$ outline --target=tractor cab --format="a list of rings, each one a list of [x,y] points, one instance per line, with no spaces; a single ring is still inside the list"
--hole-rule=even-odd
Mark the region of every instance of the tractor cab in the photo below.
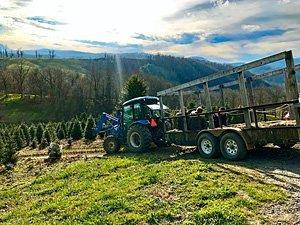
[[[104,149],[109,153],[117,152],[123,144],[132,151],[139,152],[149,149],[152,143],[161,146],[165,143],[164,138],[163,122],[160,120],[161,116],[159,100],[157,97],[145,96],[132,99],[123,103],[122,111],[120,119],[116,117],[103,113],[103,117],[99,122],[98,131],[103,131],[106,133],[106,137],[104,141]],[[105,124],[109,124],[109,129],[103,125]],[[163,106],[164,109],[169,109],[165,106]]]
[[[156,97],[147,96],[143,97],[140,97],[132,99],[128,101],[123,104],[122,123],[123,126],[125,130],[128,130],[132,125],[137,124],[153,127],[153,128],[158,126],[158,122],[161,115],[160,114],[160,110],[159,99]],[[164,110],[168,107],[164,106]]]

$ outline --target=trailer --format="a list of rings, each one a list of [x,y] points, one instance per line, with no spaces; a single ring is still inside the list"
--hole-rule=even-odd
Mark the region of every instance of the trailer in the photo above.
[[[300,139],[300,113],[299,94],[296,74],[296,70],[300,69],[299,65],[295,66],[292,51],[286,51],[239,66],[226,71],[222,71],[158,92],[157,95],[160,100],[160,112],[162,121],[168,121],[174,119],[174,117],[166,117],[163,106],[163,96],[176,95],[179,97],[181,115],[176,117],[181,119],[184,126],[180,129],[174,129],[168,130],[165,125],[164,130],[166,140],[177,145],[192,146],[196,146],[200,154],[203,158],[214,158],[223,155],[226,159],[233,160],[238,160],[242,159],[246,156],[247,152],[270,143],[272,143],[283,148],[289,148],[296,144]],[[253,93],[253,81],[283,74],[286,96],[285,101],[260,105],[256,105]],[[184,93],[192,91],[187,89],[203,87],[198,92],[204,92],[206,101],[206,108],[207,112],[197,115],[207,118],[209,126],[207,129],[195,130],[189,130],[187,122],[188,118],[185,111]],[[213,111],[211,100],[210,91],[220,90],[221,105],[225,105],[223,88],[238,84],[242,106],[238,108]],[[262,123],[258,121],[258,114],[280,108],[287,108],[290,115],[291,120],[280,120],[269,123]],[[258,75],[251,73],[251,77],[245,77],[245,72],[254,68],[269,64],[281,60],[285,60],[286,67],[285,68]],[[243,119],[243,123],[232,126],[223,125],[221,120],[220,122],[221,115],[228,115],[232,113],[238,113],[242,115]],[[211,86],[211,82],[224,77],[236,78],[218,86]],[[215,127],[215,118],[217,117],[219,121],[219,126]]]

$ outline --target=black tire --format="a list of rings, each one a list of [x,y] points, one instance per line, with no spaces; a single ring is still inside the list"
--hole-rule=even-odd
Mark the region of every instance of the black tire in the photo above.
[[[127,134],[127,144],[130,151],[137,152],[141,152],[149,150],[151,146],[152,140],[152,136],[150,131],[147,127],[139,125],[133,125],[129,130]]]
[[[290,149],[297,143],[287,143],[283,144],[278,144],[278,146],[282,149]]]
[[[218,157],[220,154],[220,147],[219,143],[218,138],[209,133],[204,133],[200,135],[197,141],[197,148],[201,156],[202,157],[207,159],[214,158]]]
[[[220,142],[221,152],[224,157],[225,158],[229,160],[240,160],[244,158],[247,154],[247,150],[246,145],[244,141],[241,137],[241,136],[235,133],[225,133],[221,138]]]
[[[120,144],[118,140],[112,135],[107,136],[104,140],[104,144],[103,142],[104,149],[106,152],[106,153],[110,154],[117,153],[120,149]]]

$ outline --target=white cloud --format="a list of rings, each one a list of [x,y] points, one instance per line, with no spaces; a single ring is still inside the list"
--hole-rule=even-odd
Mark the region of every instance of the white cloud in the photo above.
[[[241,26],[243,30],[247,31],[252,32],[260,30],[261,27],[258,25],[254,25],[246,24],[248,25],[243,25]]]
[[[73,40],[89,40],[103,42],[116,42],[120,44],[134,44],[143,45],[146,51],[190,56],[191,55],[200,55],[205,57],[229,60],[237,60],[244,57],[271,51],[273,46],[274,50],[293,49],[300,56],[299,45],[300,33],[299,29],[300,17],[298,10],[300,6],[300,1],[292,0],[278,0],[276,4],[271,4],[269,0],[255,0],[251,1],[243,0],[236,1],[226,0],[131,0],[124,1],[118,0],[33,0],[0,0],[0,22],[6,29],[0,36],[0,42],[14,48],[57,47],[55,43],[62,44],[61,48],[90,51],[109,51],[113,49],[103,46],[91,47]],[[214,44],[208,42],[211,34],[232,34],[249,33],[257,31],[269,30],[275,28],[292,30],[286,34],[270,38],[256,39],[255,41],[247,40]],[[140,40],[133,38],[136,34],[158,37],[172,37],[184,33],[201,33],[201,39],[195,43],[183,45],[179,45],[172,43],[160,43],[149,40]],[[60,25],[43,24],[28,20],[27,17],[42,17],[48,20],[59,21]],[[189,9],[201,4],[205,7],[189,11],[183,16],[178,16],[170,20],[166,20],[179,12],[185,12]]]
[[[278,0],[279,5],[280,4],[284,4],[289,3],[292,1],[288,0]]]

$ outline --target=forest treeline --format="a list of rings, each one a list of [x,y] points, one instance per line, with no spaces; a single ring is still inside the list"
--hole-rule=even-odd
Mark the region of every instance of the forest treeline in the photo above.
[[[28,102],[28,104],[38,104],[47,107],[51,106],[51,111],[58,120],[68,119],[83,112],[95,115],[95,116],[104,111],[112,112],[121,99],[123,87],[128,78],[134,74],[140,74],[147,84],[149,88],[147,94],[155,96],[157,92],[168,87],[214,73],[214,72],[230,68],[230,66],[211,62],[192,59],[169,56],[157,55],[150,55],[146,58],[140,59],[119,58],[115,55],[106,55],[105,57],[97,59],[86,60],[64,59],[31,59],[21,58],[0,60],[0,94],[6,95],[13,94],[20,94],[23,101]],[[257,92],[257,103],[262,103],[266,101],[272,100],[276,101],[283,97],[282,88],[260,88]],[[234,107],[240,105],[239,95],[237,91],[228,89],[225,96],[228,107]],[[178,105],[176,97],[167,97],[165,103],[172,107]],[[186,101],[198,104],[197,95],[185,96]],[[218,93],[212,93],[213,105],[218,106],[219,102]],[[205,105],[205,96],[202,95],[202,101]],[[219,84],[226,80],[218,80]]]
[[[169,56],[155,55],[150,55],[146,58],[140,59],[119,58],[115,55],[106,55],[102,58],[87,60],[38,59],[21,58],[3,59],[0,62],[0,91],[5,95],[12,94],[20,94],[22,99],[32,102],[52,106],[53,112],[58,119],[66,119],[82,112],[97,114],[103,111],[111,112],[119,101],[123,86],[126,81],[131,75],[136,74],[142,75],[149,87],[148,95],[156,95],[157,91],[170,87],[172,85],[184,82],[188,80],[194,79],[200,74],[207,75],[218,70],[212,65],[203,65],[195,60]]]
[[[115,57],[107,58],[103,59],[93,60],[84,60],[82,64],[84,72],[74,69],[70,69],[51,63],[41,66],[34,64],[34,60],[23,59],[3,60],[0,66],[0,92],[7,96],[12,93],[16,94],[20,94],[22,99],[31,103],[35,103],[49,105],[53,106],[53,111],[59,119],[66,119],[80,113],[85,112],[93,114],[97,114],[106,111],[111,112],[118,102],[122,91],[122,87],[130,75],[140,72],[138,68],[126,68],[129,64],[123,65],[118,72]],[[170,83],[154,76],[145,75],[144,78],[148,84],[149,88],[149,94],[155,95],[158,90],[169,87]]]

